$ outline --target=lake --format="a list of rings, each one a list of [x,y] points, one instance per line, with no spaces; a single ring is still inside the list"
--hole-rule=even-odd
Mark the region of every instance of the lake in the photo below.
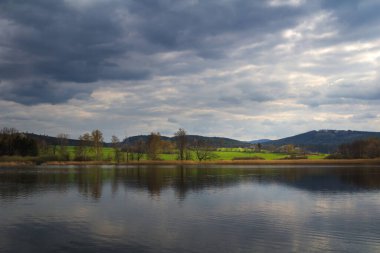
[[[380,252],[380,167],[372,166],[219,166],[98,166],[80,167],[76,166],[50,167],[0,168],[0,252],[161,252],[372,252]]]

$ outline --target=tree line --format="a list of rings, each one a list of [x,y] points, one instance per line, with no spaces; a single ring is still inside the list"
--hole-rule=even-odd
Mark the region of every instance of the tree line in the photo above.
[[[378,138],[368,138],[370,139],[361,140],[357,140],[350,143],[341,144],[338,148],[337,152],[329,157],[329,158],[333,158],[338,159],[336,158],[347,159],[367,159],[380,158],[380,139]]]
[[[159,154],[176,154],[176,159],[181,161],[197,159],[198,161],[209,160],[216,157],[212,152],[217,150],[205,140],[195,140],[190,143],[187,136],[187,132],[181,128],[176,132],[174,134],[174,142],[162,140],[159,132],[151,132],[146,140],[140,139],[129,145],[125,143],[122,146],[114,135],[112,138],[112,144],[115,156],[115,161],[119,161],[120,155],[124,153],[126,161],[133,160],[140,161],[145,155],[147,160],[160,160]]]
[[[104,151],[103,147],[105,146],[103,134],[100,130],[96,129],[91,132],[87,132],[79,136],[77,144],[74,148],[74,151],[70,150],[69,143],[69,135],[64,133],[58,134],[54,141],[47,142],[46,140],[37,138],[32,138],[22,133],[13,128],[5,128],[0,131],[0,156],[6,155],[9,156],[43,156],[48,160],[54,160],[67,161],[71,159],[76,161],[105,160],[113,160],[119,162],[139,161],[144,158],[148,160],[160,160],[160,154],[175,154],[177,160],[191,160],[195,159],[200,161],[209,160],[215,158],[213,152],[217,149],[206,141],[201,139],[195,139],[190,142],[186,131],[181,128],[174,133],[174,141],[162,140],[159,132],[151,132],[147,139],[142,138],[132,143],[128,143],[128,137],[122,141],[116,136],[112,136],[111,141],[111,145],[113,152],[104,158]],[[74,152],[74,157],[69,156]]]
[[[0,130],[0,156],[16,156],[14,155],[23,156],[34,156],[38,155],[38,148],[37,141],[29,137],[24,134],[19,132],[14,128],[4,128]]]
[[[175,159],[182,161],[185,160],[196,160],[201,161],[214,159],[216,148],[213,144],[202,138],[190,138],[185,130],[181,128],[176,131],[172,140],[162,139],[159,132],[151,132],[147,138],[137,138],[131,143],[127,137],[122,141],[116,136],[112,136],[111,145],[113,152],[108,152],[105,157],[103,146],[106,146],[102,132],[97,129],[80,135],[73,150],[69,145],[74,140],[70,140],[68,134],[62,133],[49,140],[39,138],[20,132],[14,128],[4,128],[0,130],[0,156],[37,156],[42,157],[46,160],[56,160],[67,161],[72,159],[77,161],[104,160],[119,162],[139,161],[143,159],[152,160],[160,160],[161,154],[168,154],[175,155]],[[328,157],[332,159],[361,159],[380,158],[380,138],[368,138],[370,139],[358,140],[351,143],[341,144],[335,153]],[[293,145],[285,145],[286,151],[291,152],[287,149],[295,150]]]
[[[162,140],[159,132],[151,132],[146,140],[142,138],[132,143],[128,143],[126,137],[123,142],[116,136],[112,136],[111,143],[115,162],[119,163],[120,162],[139,161],[144,157],[148,160],[161,160],[159,154],[176,154],[176,159],[182,161],[196,159],[200,161],[209,160],[215,157],[213,153],[216,149],[210,145],[207,141],[201,140],[195,140],[190,143],[187,136],[187,132],[181,128],[176,132],[174,134],[174,142]],[[76,148],[75,153],[75,160],[80,161],[94,160],[103,160],[103,133],[99,130],[95,130],[91,133],[85,133],[79,137],[79,144]],[[95,153],[94,157],[89,156],[90,152]],[[106,159],[112,159],[110,156]],[[62,146],[66,146],[63,143]]]

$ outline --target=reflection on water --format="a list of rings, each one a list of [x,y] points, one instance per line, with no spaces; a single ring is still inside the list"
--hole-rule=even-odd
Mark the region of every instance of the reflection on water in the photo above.
[[[95,252],[202,252],[327,252],[332,251],[355,252],[380,252],[380,167],[340,167],[226,166],[181,166],[131,167],[49,167],[19,168],[0,168],[0,252]]]

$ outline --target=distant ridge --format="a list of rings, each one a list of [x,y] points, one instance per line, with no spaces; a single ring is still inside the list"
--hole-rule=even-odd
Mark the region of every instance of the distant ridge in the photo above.
[[[288,144],[292,144],[296,146],[301,147],[309,151],[314,152],[331,153],[335,152],[340,144],[346,143],[350,143],[356,140],[363,139],[367,139],[372,137],[376,137],[380,138],[380,132],[357,131],[347,130],[314,130],[308,132],[276,140],[262,139],[246,142],[228,138],[220,137],[208,137],[196,135],[188,135],[188,142],[192,143],[196,140],[201,140],[206,142],[210,145],[216,147],[248,147],[253,144],[262,143],[264,148],[273,147],[279,147]],[[27,135],[37,140],[42,140],[51,145],[58,145],[58,141],[56,137],[41,135],[30,133],[24,133]],[[149,135],[139,135],[137,136],[132,136],[122,141],[125,144],[132,144],[140,140],[146,141]],[[68,145],[73,146],[79,145],[79,140],[75,139],[68,139]],[[171,141],[175,141],[174,137],[161,136],[161,140]],[[103,146],[111,146],[110,143],[105,142]]]
[[[188,143],[192,144],[195,140],[199,140],[207,142],[209,146],[210,145],[214,147],[245,147],[249,146],[249,143],[247,142],[237,140],[223,137],[208,137],[196,135],[187,135]],[[146,141],[148,137],[148,135],[138,135],[140,136],[135,136],[129,137],[123,140],[123,143],[132,144],[139,140]],[[161,136],[161,140],[170,141],[175,141],[175,137],[173,137]]]
[[[256,144],[261,143],[261,144],[272,141],[273,140],[267,139],[259,139],[257,140],[249,141],[250,144]]]
[[[58,145],[59,142],[57,137],[54,137],[46,135],[42,135],[31,133],[23,133],[26,135],[38,141],[43,141],[47,143],[45,144],[52,145]],[[78,146],[79,144],[79,140],[77,139],[68,139],[68,145],[71,146]]]
[[[216,147],[244,147],[249,146],[249,143],[233,139],[221,137],[208,137],[196,135],[188,135],[188,143],[192,143],[196,140],[201,140],[206,142],[210,145]],[[41,135],[30,133],[23,133],[34,139],[45,142],[49,145],[58,145],[58,139],[55,137],[45,135]],[[132,136],[127,138],[122,141],[122,143],[127,144],[133,144],[140,140],[145,141],[147,140],[149,135],[139,135],[137,136]],[[79,146],[79,139],[68,139],[68,145],[73,146]],[[174,137],[161,136],[161,140],[168,141],[175,141]],[[106,147],[112,146],[112,144],[108,142],[105,142],[104,145]]]
[[[339,145],[346,143],[350,143],[356,140],[363,139],[367,139],[372,137],[376,137],[380,138],[380,132],[355,131],[349,130],[316,130],[312,131],[285,138],[277,140],[270,141],[265,143],[264,147],[270,145],[278,147],[284,145],[288,144],[292,144],[306,149],[307,150],[315,152],[331,153],[335,152]]]

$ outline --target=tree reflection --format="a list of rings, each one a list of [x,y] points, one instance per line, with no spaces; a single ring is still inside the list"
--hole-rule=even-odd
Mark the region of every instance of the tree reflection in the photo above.
[[[268,183],[283,184],[311,192],[325,192],[329,193],[367,191],[380,190],[380,170],[376,167],[253,167],[246,166],[234,167],[219,167],[171,166],[167,167],[153,166],[135,166],[131,167],[81,167],[63,168],[59,167],[47,168],[39,167],[22,169],[6,168],[0,169],[0,199],[15,199],[19,196],[25,196],[44,191],[66,191],[75,187],[82,196],[96,200],[101,199],[105,186],[110,187],[111,194],[115,194],[122,189],[127,190],[140,190],[145,191],[152,196],[159,196],[163,190],[170,189],[174,190],[178,199],[184,200],[189,192],[194,192],[212,188],[223,188],[243,183],[255,183],[264,184]]]

